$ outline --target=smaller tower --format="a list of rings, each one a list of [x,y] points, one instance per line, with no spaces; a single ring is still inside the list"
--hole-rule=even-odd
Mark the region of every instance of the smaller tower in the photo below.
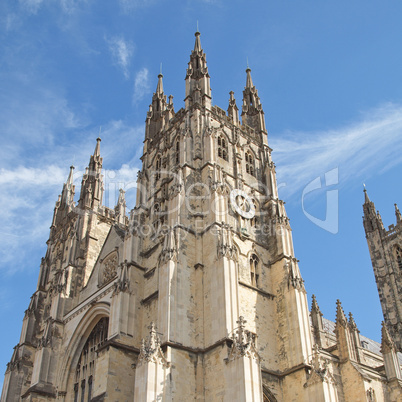
[[[363,222],[375,277],[378,290],[385,323],[398,351],[402,351],[402,300],[400,295],[402,294],[402,231],[401,214],[396,204],[395,205],[396,225],[390,225],[387,231],[384,227],[380,213],[375,211],[374,203],[369,198],[366,189],[364,189]]]

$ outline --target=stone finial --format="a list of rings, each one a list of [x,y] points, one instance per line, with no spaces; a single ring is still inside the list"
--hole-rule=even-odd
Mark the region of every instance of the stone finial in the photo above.
[[[138,360],[138,365],[143,365],[141,364],[152,362],[157,364],[161,364],[166,367],[170,367],[170,363],[166,359],[163,352],[160,347],[161,343],[157,332],[157,328],[154,322],[150,322],[152,323],[148,327],[149,331],[149,335],[145,339],[143,338],[141,342],[140,353]]]
[[[247,66],[246,72],[247,76],[246,81],[246,88],[250,88],[250,90],[253,86],[253,83],[251,75],[251,69],[248,67]]]
[[[158,95],[162,95],[164,91],[163,90],[163,75],[161,72],[158,76],[158,82],[156,90],[156,94]]]
[[[101,138],[99,137],[95,140],[97,141],[94,152],[93,156],[96,157],[96,156],[100,156],[100,146]]]
[[[202,50],[200,38],[200,33],[197,28],[197,32],[195,34],[195,40],[194,51],[197,52],[201,52]]]
[[[227,363],[237,358],[242,357],[246,357],[260,359],[259,355],[256,349],[255,343],[256,335],[250,331],[246,330],[245,325],[247,322],[242,315],[236,322],[238,326],[232,334],[232,345],[227,359],[225,359]]]

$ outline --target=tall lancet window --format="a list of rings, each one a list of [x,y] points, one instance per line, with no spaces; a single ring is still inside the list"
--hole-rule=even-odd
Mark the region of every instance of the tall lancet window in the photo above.
[[[227,161],[228,161],[228,148],[227,141],[222,135],[218,137],[218,156]]]
[[[395,249],[396,257],[398,266],[400,271],[402,272],[402,249],[398,246],[396,246]]]
[[[160,179],[161,173],[160,175],[161,163],[161,157],[158,155],[156,159],[156,166],[155,164],[156,170],[155,179],[156,181]]]
[[[104,343],[107,340],[109,319],[104,316],[96,325],[90,334],[81,352],[76,368],[74,390],[74,402],[82,401],[80,402],[90,401],[92,397],[93,383],[94,382],[95,368],[98,350]]]
[[[250,277],[251,285],[257,287],[258,287],[259,283],[259,271],[258,269],[259,261],[258,257],[254,254],[253,253],[250,257]]]
[[[179,139],[176,140],[175,155],[175,162],[177,165],[180,161],[180,143]]]
[[[253,155],[250,153],[252,152],[247,151],[245,155],[246,168],[246,172],[253,176],[255,175],[255,171],[254,160]]]

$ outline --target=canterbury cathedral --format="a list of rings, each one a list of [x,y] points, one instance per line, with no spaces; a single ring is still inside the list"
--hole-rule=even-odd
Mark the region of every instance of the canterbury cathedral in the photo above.
[[[329,402],[402,401],[401,349],[402,311],[402,217],[397,209],[397,224],[385,229],[366,192],[363,220],[384,314],[381,345],[361,335],[352,315],[346,315],[338,299],[334,320],[324,318],[315,297],[308,299],[293,247],[292,232],[283,202],[278,195],[275,166],[271,155],[263,108],[249,68],[246,72],[240,112],[233,92],[229,93],[227,111],[212,104],[210,78],[199,32],[195,33],[195,42],[186,71],[184,107],[175,111],[172,96],[165,95],[161,73],[146,116],[142,164],[137,180],[136,205],[128,211],[123,189],[114,208],[103,206],[103,161],[99,137],[82,180],[79,196],[75,200],[74,171],[72,167],[56,203],[45,256],[41,260],[37,286],[23,318],[21,335],[6,369],[1,401],[136,402],[166,401],[245,402]]]

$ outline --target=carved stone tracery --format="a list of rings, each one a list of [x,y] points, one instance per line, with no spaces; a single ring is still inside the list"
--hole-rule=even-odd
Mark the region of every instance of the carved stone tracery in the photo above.
[[[314,384],[321,382],[327,382],[336,385],[336,381],[329,369],[329,361],[320,355],[320,348],[316,343],[313,348],[313,354],[311,362],[310,360],[311,370],[308,376],[307,381],[304,385],[304,387],[308,387]]]
[[[245,325],[247,322],[242,315],[237,322],[238,326],[237,330],[232,334],[232,340],[233,342],[227,359],[225,359],[227,364],[228,363],[240,357],[246,357],[253,358],[259,360],[260,358],[255,346],[256,335],[250,331],[245,329]]]
[[[102,263],[103,266],[102,275],[100,279],[100,283],[101,285],[105,284],[109,282],[114,278],[115,278],[117,274],[118,258],[117,252],[113,252],[108,256],[105,259]]]
[[[140,354],[138,360],[137,366],[147,363],[151,362],[162,365],[169,368],[170,364],[166,359],[162,350],[160,346],[160,339],[158,335],[156,326],[152,321],[148,329],[150,330],[149,334],[146,339],[143,338],[141,343]]]

